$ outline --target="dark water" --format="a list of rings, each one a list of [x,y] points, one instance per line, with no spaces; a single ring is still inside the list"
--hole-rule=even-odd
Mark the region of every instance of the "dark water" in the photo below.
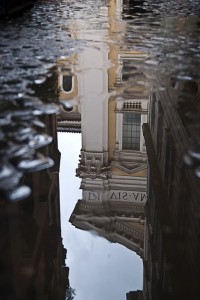
[[[200,46],[200,1],[86,1],[40,1],[20,15],[0,21],[0,162],[0,199],[1,203],[0,220],[2,229],[0,270],[1,274],[1,299],[65,299],[66,290],[70,292],[65,248],[62,243],[60,213],[59,180],[60,159],[63,154],[58,151],[57,131],[81,134],[82,144],[76,175],[81,179],[82,203],[77,204],[70,218],[70,222],[77,227],[104,237],[110,241],[121,244],[139,255],[143,261],[143,292],[132,293],[133,299],[199,299],[200,251],[200,206],[199,202],[200,152],[199,132],[200,128],[199,84]]]

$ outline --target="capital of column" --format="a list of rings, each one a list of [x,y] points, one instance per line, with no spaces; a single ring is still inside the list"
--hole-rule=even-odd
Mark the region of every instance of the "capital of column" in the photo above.
[[[78,167],[76,170],[76,176],[82,178],[87,178],[94,179],[98,178],[103,179],[107,179],[111,177],[111,167],[108,162],[108,152],[90,152],[81,150],[81,154],[79,155],[80,159],[79,162]]]

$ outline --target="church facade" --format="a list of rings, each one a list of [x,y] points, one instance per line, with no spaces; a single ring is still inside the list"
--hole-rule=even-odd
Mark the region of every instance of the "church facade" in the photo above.
[[[68,75],[61,71],[59,80],[60,90],[60,99],[63,104],[63,116],[67,117],[67,121],[61,120],[58,124],[58,128],[65,127],[65,131],[70,131],[70,123],[79,122],[82,135],[82,145],[79,162],[76,172],[77,176],[81,178],[82,199],[79,199],[69,221],[77,228],[94,232],[110,241],[119,243],[136,252],[142,258],[144,251],[144,225],[145,221],[144,212],[147,195],[147,162],[146,149],[142,129],[142,124],[147,121],[149,90],[148,81],[142,85],[130,82],[127,74],[130,65],[136,65],[147,58],[147,54],[137,51],[120,50],[115,42],[108,47],[104,42],[105,38],[109,33],[111,39],[117,30],[116,24],[112,23],[111,17],[109,30],[100,31],[94,40],[98,38],[98,45],[99,49],[91,44],[91,48],[84,49],[74,58],[73,71],[69,68]],[[112,0],[107,12],[111,16],[116,10],[116,2]],[[75,28],[80,24],[73,24],[72,36],[76,34]],[[83,35],[77,38],[87,38],[87,30]],[[72,77],[65,81],[64,76]],[[77,120],[73,119],[76,113]],[[66,65],[70,64],[66,60]]]

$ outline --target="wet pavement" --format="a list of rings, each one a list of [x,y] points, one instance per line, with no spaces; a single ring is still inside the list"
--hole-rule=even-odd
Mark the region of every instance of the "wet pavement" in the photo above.
[[[6,20],[2,20],[0,25],[1,37],[0,45],[1,51],[1,77],[0,75],[1,87],[0,95],[1,101],[1,163],[2,187],[1,185],[2,196],[12,201],[22,199],[31,193],[28,187],[18,185],[24,171],[36,171],[47,168],[53,165],[53,161],[49,158],[45,158],[41,154],[37,154],[35,150],[48,144],[52,141],[51,137],[38,131],[46,126],[38,119],[43,115],[55,113],[59,110],[55,104],[57,102],[56,93],[51,93],[51,97],[40,97],[47,103],[43,103],[35,94],[31,86],[38,85],[48,80],[52,73],[52,69],[56,63],[56,59],[62,55],[69,55],[70,51],[70,46],[74,48],[74,44],[63,30],[62,25],[67,18],[67,12],[62,12],[65,6],[57,2],[43,3],[38,1],[32,9],[26,11],[20,16]],[[69,43],[69,47],[65,47],[65,43]],[[16,197],[11,196],[14,192]]]
[[[78,19],[83,22],[87,21],[86,33],[91,31],[108,31],[109,25],[103,10],[98,10],[102,3],[95,4],[92,0],[85,4],[61,1],[39,1],[29,10],[24,12],[22,16],[1,21],[0,25],[1,37],[0,45],[1,57],[1,89],[0,93],[1,101],[1,140],[2,146],[9,155],[3,155],[2,159],[9,173],[8,161],[14,156],[22,156],[17,151],[18,147],[24,146],[24,152],[30,141],[33,154],[28,156],[28,160],[36,159],[34,149],[50,142],[50,138],[37,136],[35,127],[43,127],[37,120],[38,116],[48,113],[56,112],[56,107],[51,104],[41,104],[40,96],[45,102],[58,103],[58,98],[55,90],[43,96],[35,95],[33,85],[42,85],[52,73],[52,69],[59,58],[68,57],[93,43],[96,48],[97,42],[82,38],[78,39],[71,37],[70,28],[70,23]],[[164,89],[169,79],[174,81],[189,82],[199,80],[199,71],[197,67],[199,63],[199,8],[198,1],[180,3],[171,1],[167,3],[160,1],[149,1],[136,5],[132,5],[127,1],[123,6],[122,19],[116,21],[111,19],[110,22],[118,22],[119,31],[104,39],[106,43],[119,43],[120,51],[134,49],[148,54],[149,58],[142,62],[134,62],[134,67],[130,64],[129,68],[134,70],[134,74],[127,74],[128,81],[127,85],[134,85],[142,77],[150,82],[153,88]],[[93,13],[91,19],[89,7],[93,7]],[[32,122],[32,127],[27,129],[27,122]],[[44,168],[48,166],[48,162],[42,161]],[[105,12],[107,4],[103,3]],[[18,132],[12,129],[17,126]],[[18,134],[23,135],[17,138]],[[125,30],[121,28],[125,25]],[[21,172],[21,167],[17,167]]]

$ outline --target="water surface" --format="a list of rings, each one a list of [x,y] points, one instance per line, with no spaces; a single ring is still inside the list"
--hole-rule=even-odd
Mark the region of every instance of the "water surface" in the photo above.
[[[76,281],[70,283],[76,291],[75,299],[125,298],[125,292],[144,288],[145,299],[149,299],[148,292],[157,295],[155,282],[162,285],[163,299],[178,299],[193,291],[193,299],[198,299],[199,292],[195,278],[199,273],[198,251],[199,247],[199,141],[199,99],[200,25],[199,20],[200,8],[199,1],[98,1],[90,0],[86,2],[68,1],[41,1],[21,15],[0,22],[1,87],[0,92],[0,155],[1,165],[0,169],[1,221],[4,239],[1,245],[2,257],[2,294],[5,299],[44,299],[44,295],[48,295],[49,299],[64,298],[65,290],[69,286],[68,271],[76,267]],[[81,277],[88,273],[84,262],[78,261],[78,267],[70,264],[70,251],[75,252],[75,248],[80,248],[81,257],[89,260],[90,255],[100,255],[97,250],[90,249],[87,243],[92,243],[97,239],[110,246],[107,240],[118,243],[111,245],[126,256],[132,255],[132,287],[125,284],[131,281],[131,270],[121,279],[114,275],[121,270],[106,271],[105,257],[100,274],[107,279],[102,287],[99,281],[86,288],[89,295],[85,296],[86,286]],[[70,165],[62,166],[62,158],[72,155],[76,163],[69,180],[59,179],[60,166],[67,169]],[[65,242],[65,231],[67,227],[78,232],[77,237],[86,235],[70,250],[70,242]],[[56,141],[58,130],[60,140],[70,144],[70,136],[75,134],[80,143],[69,145],[79,153],[80,157],[70,152],[64,152],[65,143]],[[61,223],[60,210],[59,180],[61,190],[65,190],[65,199],[61,199],[69,215]],[[73,207],[67,187],[72,185],[77,182],[74,200]],[[151,225],[156,239],[163,241],[162,252],[156,243],[150,241]],[[117,210],[114,206],[108,209],[105,203],[124,205],[130,205],[128,212],[124,213],[124,206]],[[85,211],[75,204],[78,199],[94,208]],[[163,198],[165,194],[167,204],[164,215],[158,199]],[[110,247],[107,255],[115,258],[114,266],[120,265],[121,259],[110,252]],[[119,289],[108,278],[120,279]],[[166,277],[154,278],[155,274],[164,274],[166,270]],[[144,263],[144,280],[142,284],[142,258]],[[185,267],[181,268],[181,259],[188,261]],[[69,263],[65,259],[65,247],[68,251]],[[91,277],[95,277],[98,271],[95,266]],[[158,252],[154,262],[152,248]],[[184,278],[180,275],[187,270],[189,274]],[[84,230],[77,229],[67,222],[69,218],[73,225]],[[94,205],[103,205],[99,212]],[[158,220],[159,227],[153,222],[153,218]],[[194,265],[194,275],[189,276]],[[156,192],[162,187],[163,194]],[[169,246],[173,240],[174,250]],[[20,290],[23,281],[25,287]],[[183,227],[184,219],[187,225]]]

